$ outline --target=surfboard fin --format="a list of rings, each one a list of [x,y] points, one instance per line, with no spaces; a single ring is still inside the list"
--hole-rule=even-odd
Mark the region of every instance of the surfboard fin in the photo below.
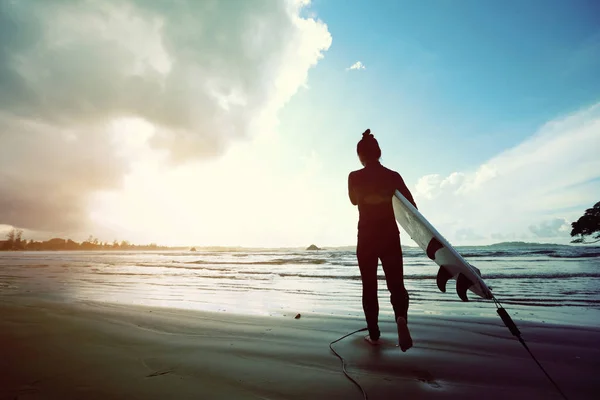
[[[464,275],[460,272],[457,279],[457,283],[456,288],[458,296],[460,297],[462,301],[468,301],[468,298],[466,293],[467,291],[474,283]]]
[[[469,263],[467,264],[480,276],[478,277],[482,277],[481,271],[476,267]]]
[[[435,254],[436,252],[444,247],[440,241],[434,237],[429,241],[426,251],[427,256],[432,260],[435,260]]]
[[[440,291],[444,293],[446,292],[446,286],[447,282],[451,277],[452,279],[452,275],[445,266],[441,266],[439,269],[436,280],[437,285]]]

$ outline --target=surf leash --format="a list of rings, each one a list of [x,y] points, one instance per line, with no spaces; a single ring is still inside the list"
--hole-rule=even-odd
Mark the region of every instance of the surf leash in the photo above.
[[[505,325],[509,330],[512,334],[512,335],[516,337],[549,380],[564,399],[568,400],[567,396],[563,392],[558,385],[543,367],[531,351],[522,337],[520,331],[506,310],[502,306],[500,302],[492,294],[492,298],[497,308],[497,312],[500,317]]]
[[[332,345],[338,342],[347,337],[360,332],[367,331],[367,328],[361,328],[345,335],[336,340],[330,342],[329,347],[334,354],[341,360],[342,366],[342,370],[345,376],[355,384],[361,391],[363,395],[364,400],[369,400],[366,393],[362,386],[347,373],[344,360],[334,349]]]
[[[541,364],[527,345],[521,334],[521,333],[516,324],[506,310],[495,296],[492,295],[492,299],[497,307],[497,313],[500,317],[513,336],[515,336],[523,346],[531,357],[535,362],[557,391],[565,400],[569,400],[565,393],[561,389],[559,386]],[[333,347],[334,344],[350,336],[360,332],[367,331],[367,328],[361,328],[345,335],[329,343],[330,350],[339,358],[342,364],[342,370],[345,376],[357,386],[361,390],[364,400],[368,400],[368,396],[362,386],[348,374],[343,357],[338,354]]]

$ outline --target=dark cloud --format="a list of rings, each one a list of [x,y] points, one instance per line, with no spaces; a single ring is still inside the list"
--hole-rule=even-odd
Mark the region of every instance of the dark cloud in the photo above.
[[[174,163],[220,155],[232,140],[247,137],[256,125],[256,117],[274,114],[304,81],[307,71],[328,47],[331,39],[325,26],[314,21],[300,27],[293,2],[252,0],[238,1],[93,1],[79,2],[23,0],[0,2],[0,222],[35,229],[77,226],[84,217],[88,195],[94,191],[117,186],[127,169],[126,161],[115,156],[115,144],[104,128],[109,122],[121,117],[139,117],[154,125],[157,131],[148,143],[165,151]]]
[[[274,74],[284,54],[283,50],[295,32],[285,2],[246,1],[226,2],[195,1],[163,2],[88,2],[84,3],[23,1],[14,3],[2,2],[0,17],[1,34],[6,45],[0,54],[0,84],[3,110],[23,116],[34,116],[61,126],[70,126],[75,122],[90,123],[125,115],[137,115],[163,128],[162,134],[152,143],[172,150],[183,158],[220,152],[227,139],[246,136],[251,118],[270,100]]]
[[[0,222],[28,229],[47,230],[69,230],[81,226],[86,220],[85,209],[89,194],[96,190],[113,188],[117,186],[126,167],[124,160],[114,155],[113,149],[104,132],[83,128],[66,131],[45,124],[12,119],[8,121],[0,119],[0,141],[3,145],[0,149]]]

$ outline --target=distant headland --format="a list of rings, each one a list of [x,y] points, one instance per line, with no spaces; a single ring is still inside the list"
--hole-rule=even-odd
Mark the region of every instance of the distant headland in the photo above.
[[[484,246],[476,246],[479,247],[504,247],[502,248],[511,247],[553,247],[558,246],[562,247],[564,246],[568,247],[569,245],[565,244],[543,243],[531,242],[513,241],[511,242],[502,242]],[[461,246],[464,247],[471,247],[469,246]],[[456,247],[461,247],[460,245]]]

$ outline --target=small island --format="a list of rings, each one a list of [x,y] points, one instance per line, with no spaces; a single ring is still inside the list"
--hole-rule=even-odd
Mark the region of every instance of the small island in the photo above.
[[[305,249],[307,250],[321,250],[320,248],[313,244],[310,245],[310,246]]]

